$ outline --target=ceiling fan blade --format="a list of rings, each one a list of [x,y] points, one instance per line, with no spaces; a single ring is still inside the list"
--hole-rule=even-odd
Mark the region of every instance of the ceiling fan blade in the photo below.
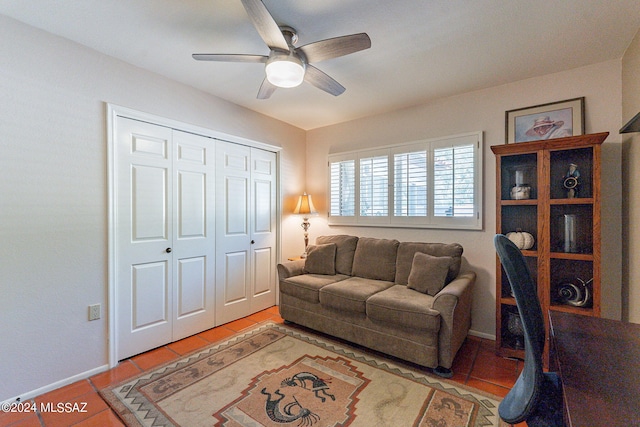
[[[273,93],[276,89],[277,87],[271,83],[269,82],[267,78],[265,78],[262,83],[259,90],[257,97],[257,99],[268,99]]]
[[[345,90],[345,88],[335,80],[317,68],[307,64],[305,73],[304,80],[305,81],[330,94],[336,96],[342,94]]]
[[[204,61],[234,62],[264,63],[266,63],[268,56],[256,55],[229,54],[193,54],[192,56],[195,60]]]
[[[279,27],[261,0],[241,0],[243,5],[246,10],[251,21],[259,34],[266,44],[271,48],[277,48],[287,52],[289,51],[289,47]]]
[[[371,41],[369,37],[366,33],[358,33],[314,42],[300,47],[295,50],[302,51],[306,57],[309,63],[313,63],[333,58],[342,56],[366,49],[371,48]]]

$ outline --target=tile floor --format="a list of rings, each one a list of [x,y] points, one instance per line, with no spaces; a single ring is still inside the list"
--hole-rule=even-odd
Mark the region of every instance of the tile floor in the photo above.
[[[247,317],[221,326],[123,361],[113,369],[37,397],[29,401],[38,409],[42,404],[63,402],[67,404],[85,404],[86,412],[57,413],[53,412],[35,413],[0,413],[0,427],[40,427],[93,426],[97,427],[124,426],[101,398],[97,391],[112,384],[119,383],[133,376],[217,341],[222,340],[244,329],[266,320],[281,321],[277,307],[273,307]],[[470,336],[457,355],[453,365],[454,375],[453,380],[503,397],[513,385],[522,367],[522,362],[500,358],[494,354],[493,341]],[[518,427],[527,425],[523,422]]]

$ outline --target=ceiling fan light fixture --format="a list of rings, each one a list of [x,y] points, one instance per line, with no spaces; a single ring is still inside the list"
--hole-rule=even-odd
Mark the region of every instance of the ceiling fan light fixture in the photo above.
[[[278,87],[285,88],[292,88],[300,85],[304,79],[305,67],[302,61],[298,58],[292,55],[288,55],[286,56],[277,56],[268,60],[265,69],[267,80],[272,84]]]

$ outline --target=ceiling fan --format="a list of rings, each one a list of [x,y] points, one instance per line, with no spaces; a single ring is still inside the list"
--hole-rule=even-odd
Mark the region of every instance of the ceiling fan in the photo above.
[[[275,21],[261,0],[241,0],[243,5],[247,12],[251,21],[261,37],[270,49],[269,55],[220,54],[192,54],[193,58],[197,60],[208,61],[264,63],[266,76],[262,83],[257,96],[258,99],[266,99],[270,97],[277,87],[288,88],[297,86],[305,81],[330,94],[337,96],[343,93],[345,89],[341,84],[311,64],[321,61],[342,56],[366,49],[371,48],[371,40],[365,32],[318,41],[299,47],[294,46],[298,39],[295,29],[288,26],[279,26]]]

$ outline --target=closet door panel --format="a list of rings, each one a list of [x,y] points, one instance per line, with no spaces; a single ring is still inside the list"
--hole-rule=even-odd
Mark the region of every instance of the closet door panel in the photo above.
[[[192,335],[215,326],[215,140],[194,134],[173,130],[174,151],[175,155],[173,164],[175,204],[173,208],[175,213],[173,251],[174,272],[173,289],[174,314],[173,321],[173,341]]]
[[[152,166],[136,164],[131,164],[131,213],[132,241],[140,243],[147,241],[168,241],[169,227],[167,221],[167,213],[168,176],[169,170],[164,166]]]
[[[252,255],[251,300],[251,310],[255,312],[273,306],[276,300],[276,235],[277,223],[276,172],[276,153],[253,148],[251,152],[251,167],[252,193],[250,211],[251,219]]]
[[[248,278],[246,272],[246,268],[249,264],[247,251],[239,251],[237,252],[226,252],[224,268],[225,276],[225,280],[223,284],[225,297],[224,302],[226,306],[242,302],[248,300],[247,289]],[[234,308],[239,309],[239,307]]]
[[[247,315],[251,313],[250,270],[251,259],[250,252],[251,242],[249,212],[248,208],[250,199],[250,173],[249,164],[251,149],[241,145],[218,141],[216,145],[216,226],[216,324],[220,325]]]
[[[178,226],[177,235],[178,239],[192,239],[205,238],[207,234],[205,217],[206,213],[206,173],[197,173],[180,171],[178,174],[178,204],[177,208]]]
[[[272,281],[268,279],[275,274],[275,269],[273,248],[268,247],[255,250],[253,251],[254,265],[254,277],[256,278],[254,285],[253,296],[257,297],[268,294],[273,292]]]
[[[238,237],[241,242],[243,238],[249,238],[248,224],[249,224],[247,207],[248,195],[248,179],[245,177],[229,176],[225,177],[224,202],[224,208],[225,212],[224,217],[224,231],[226,236],[233,237]]]
[[[169,303],[168,262],[154,262],[142,264],[132,266],[131,290],[132,316],[132,324],[131,329],[133,333],[146,329],[169,323],[171,320],[169,314]]]
[[[177,292],[178,296],[176,317],[179,319],[204,312],[207,308],[206,257],[191,258],[178,260],[178,273]]]
[[[164,127],[118,117],[116,129],[115,165],[114,172],[117,200],[116,219],[115,294],[117,311],[115,320],[117,356],[120,360],[172,341],[172,292],[173,264],[171,254],[166,251],[173,243],[173,211],[171,207],[173,203],[172,146],[171,130]]]

